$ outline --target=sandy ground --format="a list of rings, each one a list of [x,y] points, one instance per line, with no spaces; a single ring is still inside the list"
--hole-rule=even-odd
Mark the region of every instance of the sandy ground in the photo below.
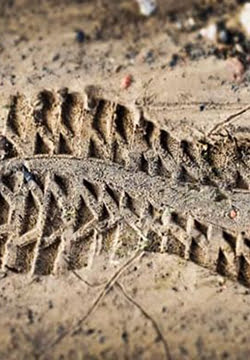
[[[250,166],[249,143],[249,41],[238,23],[238,17],[243,5],[233,1],[159,1],[157,13],[147,18],[140,15],[136,3],[132,1],[43,1],[2,1],[0,8],[0,134],[0,256],[1,260],[0,301],[0,359],[248,359],[250,355],[249,309],[250,265],[249,198]],[[200,29],[223,20],[227,27],[229,41],[208,40],[199,36]]]

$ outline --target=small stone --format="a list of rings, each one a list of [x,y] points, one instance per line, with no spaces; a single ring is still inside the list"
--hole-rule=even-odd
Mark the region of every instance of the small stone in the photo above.
[[[25,182],[27,183],[33,180],[34,180],[34,176],[23,164],[22,170]]]
[[[121,89],[124,89],[125,90],[129,88],[133,80],[132,76],[130,75],[126,75],[122,80],[121,85]]]
[[[190,17],[191,18],[188,18],[187,22],[190,27],[193,27],[195,25],[195,21],[194,18]]]
[[[140,13],[143,15],[148,17],[148,16],[152,15],[155,11],[157,7],[156,5],[156,1],[154,0],[136,0],[138,4],[140,9]]]
[[[217,25],[215,24],[210,24],[208,27],[201,29],[200,34],[203,37],[209,39],[207,40],[215,41],[216,39],[217,29]]]
[[[235,219],[237,216],[237,211],[234,209],[232,209],[229,213],[230,220],[231,219]]]
[[[233,38],[232,34],[229,30],[225,29],[221,29],[218,33],[218,40],[220,43],[227,44],[231,44],[233,40]]]
[[[179,59],[179,56],[177,54],[173,54],[171,59],[169,63],[169,66],[172,68],[176,66]]]
[[[81,30],[76,30],[76,41],[79,43],[83,43],[85,40],[85,33]]]
[[[54,57],[52,59],[53,62],[57,61],[58,59],[59,61],[60,55],[61,54],[58,54],[54,55]]]

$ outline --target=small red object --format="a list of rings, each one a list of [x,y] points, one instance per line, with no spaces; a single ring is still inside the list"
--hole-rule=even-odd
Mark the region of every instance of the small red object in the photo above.
[[[232,209],[229,214],[229,216],[231,219],[235,219],[237,216],[237,211],[234,209]]]
[[[121,88],[124,89],[125,89],[129,88],[133,80],[131,75],[126,75],[122,80],[121,84]]]

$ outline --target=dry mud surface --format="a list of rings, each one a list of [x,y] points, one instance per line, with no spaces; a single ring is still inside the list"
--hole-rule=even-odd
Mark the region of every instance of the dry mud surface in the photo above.
[[[157,13],[147,19],[140,15],[134,1],[44,1],[42,5],[37,1],[3,1],[0,7],[0,59],[0,261],[1,265],[0,296],[0,359],[248,359],[250,355],[249,309],[250,303],[250,188],[250,160],[249,43],[241,37],[225,45],[200,38],[199,31],[210,23],[223,20],[235,23],[242,5],[235,1],[159,1]],[[85,32],[84,42],[77,41],[76,34],[80,29]],[[121,86],[128,74],[132,80],[127,89]],[[244,75],[235,68],[238,60],[244,68]]]

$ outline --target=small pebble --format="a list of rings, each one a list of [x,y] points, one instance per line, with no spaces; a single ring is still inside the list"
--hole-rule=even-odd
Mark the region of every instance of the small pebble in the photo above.
[[[220,43],[227,44],[231,44],[233,40],[233,36],[232,36],[231,32],[226,29],[221,29],[218,33],[218,40]]]
[[[210,24],[208,27],[201,29],[200,34],[203,37],[209,39],[207,40],[215,41],[216,39],[217,29],[217,25],[215,24]]]
[[[122,80],[121,85],[121,89],[125,89],[124,90],[129,88],[133,80],[132,76],[130,75],[126,75]]]
[[[237,211],[234,209],[232,209],[229,214],[230,219],[235,219],[237,216]]]
[[[79,43],[83,43],[85,39],[85,33],[81,30],[76,30],[76,41]]]
[[[194,18],[190,17],[189,19],[188,17],[187,23],[190,27],[194,27],[195,26],[195,22]]]
[[[23,164],[22,170],[25,182],[27,183],[32,180],[34,180],[34,175],[29,171],[28,170]]]
[[[52,59],[53,62],[57,61],[58,59],[59,61],[60,55],[61,54],[58,54],[54,55],[54,57]]]
[[[138,4],[140,9],[140,13],[145,16],[149,16],[153,14],[155,11],[157,7],[156,4],[156,0],[136,0]]]
[[[179,59],[179,56],[177,54],[173,54],[171,59],[169,63],[169,66],[172,68],[176,66]]]

